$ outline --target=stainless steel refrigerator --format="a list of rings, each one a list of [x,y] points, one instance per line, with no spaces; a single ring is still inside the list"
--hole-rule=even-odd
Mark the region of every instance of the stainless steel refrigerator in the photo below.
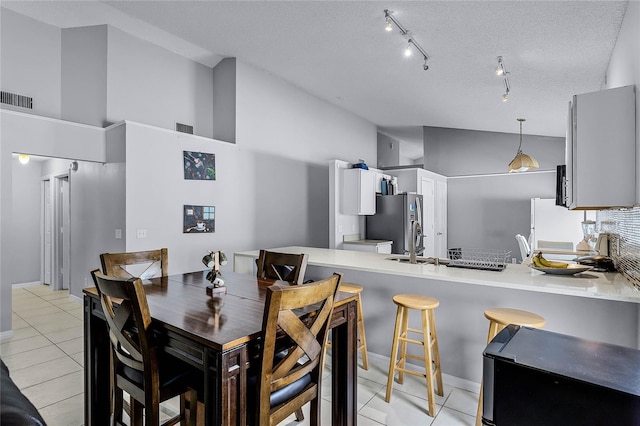
[[[416,219],[422,227],[423,222],[422,217],[423,208],[422,204],[423,196],[415,193],[405,193],[394,195],[384,195],[376,196],[376,214],[367,216],[365,227],[366,239],[379,240],[393,240],[392,253],[399,254],[405,254],[409,252],[411,239],[411,222]]]

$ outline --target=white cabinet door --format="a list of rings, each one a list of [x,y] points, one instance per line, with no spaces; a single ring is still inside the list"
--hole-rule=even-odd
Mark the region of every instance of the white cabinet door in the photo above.
[[[345,169],[343,173],[343,185],[342,210],[343,214],[360,215],[370,215],[375,214],[376,178],[376,173],[370,170],[356,169]]]
[[[443,181],[438,181],[436,184],[436,198],[435,205],[436,203],[435,228],[435,256],[443,258],[447,258],[447,183]]]
[[[622,87],[574,96],[571,105],[567,133],[566,152],[568,203],[569,209],[597,209],[607,207],[625,207],[634,205],[635,199],[636,172],[635,111],[635,86]]]
[[[424,256],[433,257],[435,253],[435,219],[436,215],[435,188],[434,180],[423,177],[422,176],[420,189],[419,193],[423,194],[423,208],[422,229],[424,237]]]

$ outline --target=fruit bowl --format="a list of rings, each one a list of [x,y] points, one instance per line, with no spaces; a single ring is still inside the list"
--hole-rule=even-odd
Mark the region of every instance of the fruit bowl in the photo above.
[[[577,264],[570,264],[565,268],[543,267],[537,266],[533,264],[530,264],[529,267],[536,270],[549,274],[560,275],[572,275],[588,271],[594,267]]]

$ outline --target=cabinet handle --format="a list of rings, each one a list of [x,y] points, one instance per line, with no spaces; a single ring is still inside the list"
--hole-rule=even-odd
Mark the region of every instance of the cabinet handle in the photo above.
[[[438,232],[437,235],[443,235],[443,233],[442,232]]]

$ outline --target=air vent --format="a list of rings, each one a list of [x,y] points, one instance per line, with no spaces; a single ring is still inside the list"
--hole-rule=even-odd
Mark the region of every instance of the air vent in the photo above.
[[[193,134],[193,126],[176,122],[176,131],[191,134]]]
[[[29,109],[33,109],[33,98],[25,96],[7,92],[3,91],[0,91],[0,101],[1,103]]]

